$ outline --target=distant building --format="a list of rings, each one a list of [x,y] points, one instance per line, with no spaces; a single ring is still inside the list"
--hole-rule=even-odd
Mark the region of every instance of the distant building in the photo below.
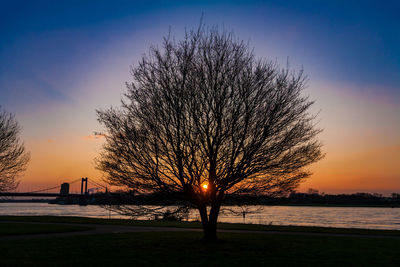
[[[65,196],[69,194],[69,183],[63,183],[62,185],[61,183],[60,195]]]

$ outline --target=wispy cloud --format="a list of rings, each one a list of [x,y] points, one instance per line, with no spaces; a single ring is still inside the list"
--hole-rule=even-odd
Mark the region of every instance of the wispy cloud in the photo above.
[[[101,139],[105,137],[105,135],[100,133],[94,133],[96,134],[84,136],[83,139],[86,140],[90,140],[88,141],[95,140]]]

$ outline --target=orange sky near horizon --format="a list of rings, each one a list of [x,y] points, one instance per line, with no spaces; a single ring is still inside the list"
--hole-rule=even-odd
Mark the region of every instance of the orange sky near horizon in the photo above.
[[[298,190],[304,192],[310,187],[326,193],[339,193],[374,192],[386,194],[400,191],[399,178],[399,161],[397,157],[400,150],[400,146],[395,147],[387,147],[375,150],[345,154],[339,151],[329,151],[325,147],[326,157],[318,163],[314,163],[310,169],[314,174],[302,183]],[[87,177],[101,183],[102,173],[94,168],[94,159],[97,155],[104,140],[83,136],[74,140],[74,146],[69,142],[58,140],[28,141],[26,145],[31,151],[31,160],[27,170],[20,179],[21,183],[18,189],[20,192],[40,189],[53,186],[82,177]]]

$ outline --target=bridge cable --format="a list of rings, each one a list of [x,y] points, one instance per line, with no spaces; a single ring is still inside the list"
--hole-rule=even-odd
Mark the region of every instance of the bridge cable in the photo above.
[[[60,188],[60,185],[59,185],[52,187],[38,190],[27,192],[25,193],[37,193],[50,190],[58,188]],[[82,179],[80,178],[77,179],[67,183],[72,184]]]

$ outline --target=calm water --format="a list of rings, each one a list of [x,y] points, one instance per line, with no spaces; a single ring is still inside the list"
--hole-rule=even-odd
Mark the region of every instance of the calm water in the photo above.
[[[232,214],[225,210],[219,217],[219,221],[223,222],[261,224],[284,225],[319,226],[334,227],[358,228],[379,229],[391,229],[400,230],[400,208],[377,208],[355,207],[310,207],[288,206],[254,206],[245,208],[235,207],[231,208],[239,213],[244,210],[247,213],[244,219],[242,215],[236,214]],[[51,215],[74,216],[79,216],[103,218],[120,218],[127,218],[115,213],[110,213],[106,210],[98,206],[58,205],[53,205],[45,203],[0,203],[0,215]],[[189,220],[195,220],[199,219],[198,212],[194,211],[189,214]]]

